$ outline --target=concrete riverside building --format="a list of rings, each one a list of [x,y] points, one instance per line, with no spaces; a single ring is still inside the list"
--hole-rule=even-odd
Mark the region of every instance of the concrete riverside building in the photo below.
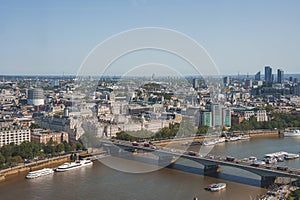
[[[15,126],[11,126],[9,127],[4,127],[0,128],[0,147],[13,143],[17,145],[19,145],[23,142],[27,141],[30,142],[31,140],[31,132],[29,128],[30,127]]]

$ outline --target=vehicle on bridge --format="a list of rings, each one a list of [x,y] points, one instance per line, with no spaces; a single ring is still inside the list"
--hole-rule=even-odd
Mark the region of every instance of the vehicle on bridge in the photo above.
[[[231,156],[227,156],[226,159],[226,161],[234,162],[235,160],[235,158]]]
[[[288,167],[286,166],[277,166],[277,169],[283,171],[287,171],[288,169]]]
[[[132,146],[139,146],[139,143],[135,141],[133,143],[132,141]]]
[[[198,152],[190,151],[189,150],[188,155],[193,156],[198,156],[199,155]]]
[[[145,142],[144,145],[144,147],[150,147],[150,144]]]
[[[252,163],[254,164],[251,164],[251,166],[258,167],[266,165],[267,164],[263,161],[257,160]]]

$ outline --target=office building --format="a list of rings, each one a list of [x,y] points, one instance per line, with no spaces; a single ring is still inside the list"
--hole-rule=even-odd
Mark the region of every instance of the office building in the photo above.
[[[223,78],[223,82],[224,86],[228,86],[230,83],[230,78],[231,77],[227,76]]]
[[[277,83],[278,83],[282,84],[284,81],[284,71],[280,69],[278,69],[277,72]]]
[[[218,103],[211,103],[211,107],[212,119],[212,126],[215,127],[222,126],[223,122],[222,124],[222,108],[220,104]]]
[[[200,111],[200,124],[201,126],[205,126],[212,127],[212,113],[206,110],[202,111]]]
[[[255,76],[255,81],[260,81],[261,79],[261,72],[260,71],[256,73]]]
[[[222,120],[223,126],[230,127],[231,127],[231,110],[229,108],[223,107],[222,110]]]
[[[273,81],[272,72],[272,68],[269,66],[265,66],[265,82],[268,83],[272,83]]]
[[[192,84],[192,85],[194,89],[197,88],[198,88],[198,79],[194,78]]]

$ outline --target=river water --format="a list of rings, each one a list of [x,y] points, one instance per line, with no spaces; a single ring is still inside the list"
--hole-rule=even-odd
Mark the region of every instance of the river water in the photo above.
[[[82,199],[113,200],[120,199],[137,200],[141,199],[150,200],[164,199],[191,200],[195,197],[205,200],[216,199],[252,199],[258,195],[266,192],[266,190],[259,187],[260,181],[260,177],[251,173],[246,171],[228,167],[222,167],[222,172],[216,177],[203,176],[203,167],[197,163],[180,158],[174,168],[165,168],[147,173],[128,173],[115,170],[98,161],[94,162],[94,165],[70,171],[60,173],[31,180],[25,179],[26,173],[22,173],[9,177],[7,181],[0,183],[0,200],[16,200],[20,199],[29,200],[51,200],[62,199],[67,200]],[[254,156],[261,158],[266,153],[270,153],[278,151],[285,151],[293,153],[299,153],[300,138],[258,137],[260,138],[252,138],[248,141],[241,141],[217,144],[210,153],[217,155],[228,155],[240,158]],[[123,168],[146,168],[150,167],[148,164],[132,161],[125,160],[121,158],[111,157],[107,157],[105,164],[109,163],[119,165]],[[223,182],[227,183],[227,189],[219,192],[210,192],[203,189],[208,185],[216,182]],[[300,163],[298,159],[281,163],[291,167],[300,168]],[[192,150],[199,150],[199,146],[192,146]]]

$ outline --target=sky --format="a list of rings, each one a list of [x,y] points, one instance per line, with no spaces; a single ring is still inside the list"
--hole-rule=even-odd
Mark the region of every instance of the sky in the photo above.
[[[241,74],[254,74],[259,71],[264,72],[264,66],[269,65],[276,71],[279,67],[287,73],[300,73],[300,36],[300,0],[280,1],[276,0],[228,1],[215,0],[211,1],[197,0],[117,0],[103,1],[79,0],[75,1],[65,0],[42,1],[38,0],[17,1],[11,0],[0,0],[0,74],[9,75],[60,75],[65,74],[76,75],[83,61],[96,46],[111,36],[127,30],[146,27],[159,27],[178,31],[194,39],[206,50],[215,64],[220,74],[232,75]],[[129,59],[124,59],[124,62],[119,62],[115,69],[109,71],[113,74],[118,75],[119,69],[124,65],[130,65]],[[170,67],[176,63],[169,62]]]

